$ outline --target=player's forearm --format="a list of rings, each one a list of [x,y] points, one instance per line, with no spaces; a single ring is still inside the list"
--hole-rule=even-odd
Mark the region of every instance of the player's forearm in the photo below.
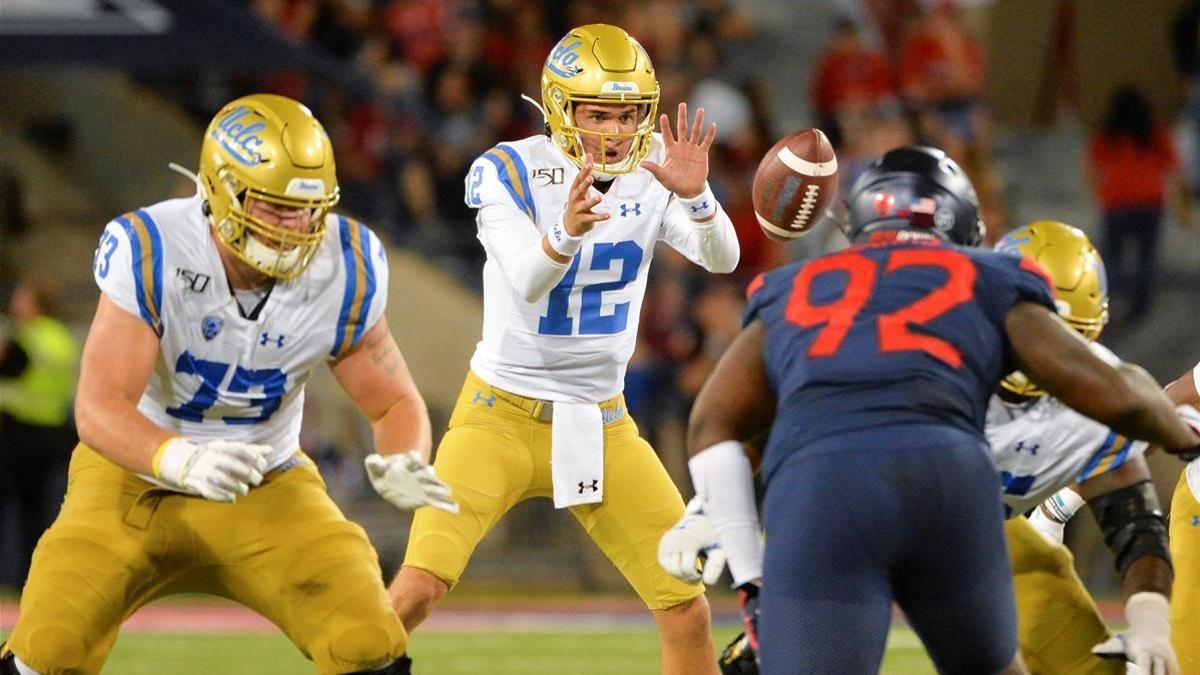
[[[1173,581],[1173,568],[1170,562],[1156,555],[1147,555],[1135,560],[1129,567],[1121,580],[1121,591],[1123,601],[1128,600],[1133,594],[1141,592],[1156,592],[1170,599]]]
[[[1093,416],[1098,420],[1106,422],[1116,430],[1126,435],[1144,440],[1167,449],[1189,448],[1197,444],[1196,434],[1180,419],[1171,402],[1162,392],[1157,382],[1139,366],[1123,363],[1116,368],[1120,374],[1124,392],[1120,399],[1124,401],[1123,405],[1119,405],[1108,420]]]
[[[120,397],[79,395],[75,405],[75,420],[80,440],[110,460],[129,470],[146,475],[153,475],[153,457],[164,442],[180,434],[156,425],[139,412],[134,404]]]
[[[731,220],[707,189],[698,200],[706,204],[706,198],[713,200],[707,211],[698,212],[699,219],[691,218],[690,213],[693,206],[689,206],[689,200],[676,199],[667,215],[665,238],[667,242],[694,262],[713,273],[728,273],[735,269],[740,258],[740,246]]]
[[[423,400],[419,395],[411,395],[402,397],[393,403],[382,417],[372,422],[373,437],[376,451],[383,455],[388,455],[417,450],[425,461],[429,461],[431,449],[431,427],[427,409]]]
[[[569,268],[571,256],[556,254],[545,236],[536,231],[527,217],[522,214],[492,213],[480,214],[480,225],[486,247],[515,290],[528,302],[535,302],[543,297],[560,282]]]

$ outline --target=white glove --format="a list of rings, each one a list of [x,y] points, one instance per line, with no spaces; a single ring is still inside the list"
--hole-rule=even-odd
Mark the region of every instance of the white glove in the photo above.
[[[681,520],[661,537],[658,549],[658,560],[661,567],[674,577],[689,583],[693,583],[702,579],[704,583],[710,585],[717,582],[725,566],[725,554],[719,547],[718,539],[710,518],[704,511],[704,501],[697,495],[688,504]]]
[[[1125,612],[1128,625],[1127,630],[1092,648],[1092,653],[1105,658],[1123,658],[1136,665],[1142,675],[1179,675],[1180,667],[1170,643],[1169,603],[1167,598],[1161,594],[1153,592],[1140,592],[1132,594],[1126,603]]]
[[[181,438],[173,438],[165,443],[156,454],[154,466],[156,476],[175,489],[219,502],[234,502],[238,496],[246,495],[251,487],[260,485],[267,467],[267,456],[272,450],[272,446],[220,440],[197,443]]]
[[[416,449],[409,452],[384,456],[374,452],[365,458],[365,466],[372,485],[379,495],[400,509],[411,510],[424,506],[431,506],[453,514],[459,513],[459,506],[451,497],[451,490],[437,476],[433,467],[423,461]]]

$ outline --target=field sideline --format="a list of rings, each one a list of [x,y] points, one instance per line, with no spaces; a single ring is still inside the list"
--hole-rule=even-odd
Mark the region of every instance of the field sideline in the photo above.
[[[423,625],[413,638],[411,649],[417,672],[425,675],[530,674],[653,674],[658,672],[658,640],[651,619],[638,604],[600,598],[541,602],[490,602],[450,603]],[[183,602],[159,602],[142,609],[127,622],[104,673],[144,675],[168,672],[174,675],[198,675],[216,672],[247,675],[288,675],[313,672],[311,666],[270,622],[231,603],[186,598]],[[882,673],[894,675],[922,675],[934,672],[916,636],[900,621],[892,630]],[[714,639],[720,648],[741,629],[735,615],[719,604],[715,617]],[[18,616],[16,604],[0,601],[0,633],[7,634]]]

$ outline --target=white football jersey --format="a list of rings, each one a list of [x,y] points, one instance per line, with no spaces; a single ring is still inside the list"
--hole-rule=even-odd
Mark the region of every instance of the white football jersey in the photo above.
[[[482,337],[471,361],[471,369],[492,385],[526,396],[558,401],[597,402],[621,392],[628,359],[632,355],[649,268],[656,241],[664,241],[696,263],[711,269],[711,260],[705,260],[697,226],[688,218],[683,205],[644,168],[617,177],[595,210],[611,214],[588,234],[561,281],[544,296],[528,302],[505,275],[505,242],[521,239],[520,251],[533,251],[542,235],[561,217],[578,167],[544,135],[498,145],[474,161],[466,179],[466,204],[478,209],[478,236],[488,255],[483,271],[484,315]],[[715,226],[707,231],[718,240],[719,258],[737,260],[738,248],[731,221],[718,206]],[[661,137],[656,133],[647,160],[663,161]]]
[[[305,384],[314,368],[347,352],[382,315],[386,302],[388,269],[383,246],[370,229],[348,218],[328,215],[326,236],[308,268],[297,279],[276,283],[255,320],[244,319],[230,288],[199,197],[165,201],[121,216],[107,224],[94,258],[94,277],[101,290],[119,306],[146,322],[160,337],[158,363],[137,408],[154,423],[196,441],[222,439],[271,445],[269,468],[283,463],[298,450]]]
[[[1006,403],[994,394],[989,401],[985,430],[1003,486],[1003,498],[1009,516],[1019,515],[1033,508],[1062,488],[1115,469],[1130,459],[1144,453],[1148,444],[1122,436],[1103,424],[1076,412],[1054,397],[1047,395],[1019,404]]]

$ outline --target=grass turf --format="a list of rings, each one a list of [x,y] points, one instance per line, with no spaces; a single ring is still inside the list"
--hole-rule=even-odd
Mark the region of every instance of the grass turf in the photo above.
[[[581,631],[527,632],[499,632],[421,631],[415,634],[411,649],[416,673],[446,675],[489,673],[510,674],[600,675],[614,673],[651,675],[658,672],[658,640],[652,626],[631,629],[613,628]],[[233,674],[280,675],[313,672],[312,667],[281,634],[186,635],[182,634],[129,634],[121,635],[104,671],[120,675],[158,675],[165,672],[177,675],[206,675],[216,672]],[[898,624],[891,632],[882,672],[897,675],[921,675],[934,672],[916,636],[906,627]],[[714,635],[719,649],[733,637],[734,628],[718,628]]]

